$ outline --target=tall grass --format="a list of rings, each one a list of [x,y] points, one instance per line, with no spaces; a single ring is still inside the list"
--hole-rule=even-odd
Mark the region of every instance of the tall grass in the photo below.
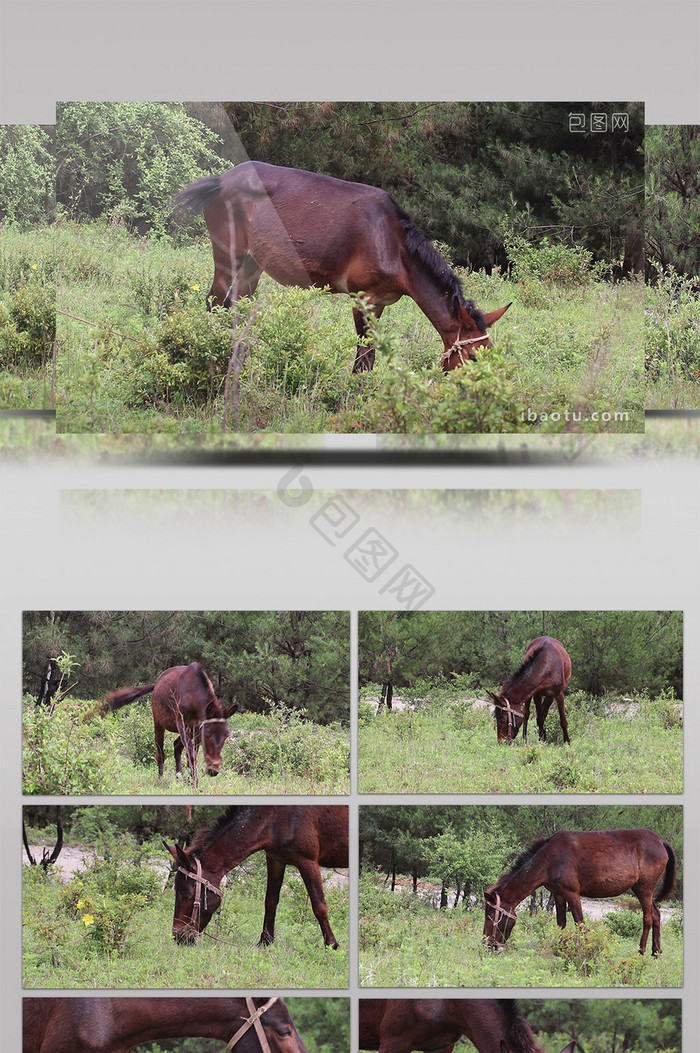
[[[360,984],[367,987],[456,987],[481,988],[536,987],[680,987],[683,983],[683,948],[681,927],[671,921],[662,927],[662,956],[654,960],[649,951],[642,957],[638,952],[642,912],[635,912],[637,926],[633,936],[624,937],[615,933],[601,921],[587,921],[584,931],[574,925],[569,915],[566,930],[558,929],[554,915],[541,911],[533,916],[521,910],[514,930],[501,954],[488,950],[482,942],[484,918],[483,904],[467,911],[464,907],[440,911],[407,892],[395,893],[383,889],[379,878],[371,875],[361,878],[359,934]]]
[[[389,309],[378,327],[376,368],[372,374],[352,375],[356,341],[348,297],[280,287],[264,276],[254,300],[242,303],[237,313],[239,330],[248,324],[234,418],[241,433],[318,433],[331,432],[446,433],[485,432],[640,431],[643,424],[642,293],[635,285],[606,285],[591,271],[578,281],[542,279],[541,270],[516,282],[482,274],[464,275],[466,293],[488,309],[514,301],[497,332],[498,348],[447,378],[438,367],[442,349],[438,334],[408,297]],[[63,268],[59,323],[60,357],[56,420],[61,431],[216,433],[222,428],[224,383],[231,347],[231,312],[204,312],[204,299],[212,277],[211,249],[207,241],[182,248],[133,236],[117,226],[60,224]],[[627,420],[603,420],[600,414],[626,413]],[[563,419],[567,410],[578,419]]]
[[[53,710],[35,706],[34,699],[26,698],[23,715],[23,785],[25,794],[65,794],[180,795],[193,793],[192,781],[183,752],[183,778],[176,778],[173,752],[174,734],[165,733],[166,762],[163,779],[158,779],[150,704],[136,703],[124,711],[88,719],[95,702],[65,699]],[[223,770],[215,779],[205,774],[202,749],[198,756],[198,793],[210,795],[349,794],[349,730],[339,725],[320,726],[281,706],[267,714],[235,714],[228,721],[233,734],[222,749]]]
[[[164,879],[163,847],[153,843],[153,859],[143,861],[143,847],[138,850],[139,863],[125,861],[126,873],[155,867],[157,893],[146,895],[142,892],[122,892],[113,868],[106,881],[99,880],[107,867],[96,855],[81,873],[66,885],[52,867],[47,874],[39,868],[24,868],[23,929],[23,985],[27,988],[65,988],[69,989],[126,988],[344,988],[348,981],[348,890],[325,881],[325,894],[332,926],[341,946],[337,952],[326,948],[303,884],[292,868],[284,882],[277,915],[275,943],[264,949],[256,946],[262,927],[266,868],[263,856],[252,857],[244,866],[229,875],[222,906],[199,943],[193,946],[176,945],[171,936],[174,905],[172,882],[161,892]]]
[[[359,791],[366,793],[681,793],[683,788],[683,729],[682,706],[670,694],[652,698],[642,696],[615,709],[615,700],[600,700],[577,691],[567,698],[566,707],[571,745],[563,746],[557,708],[552,706],[546,722],[547,742],[539,742],[533,706],[526,744],[520,734],[512,745],[498,745],[491,707],[475,708],[473,697],[455,699],[447,693],[418,702],[416,711],[380,709],[376,717],[368,702],[361,699],[358,739]]]

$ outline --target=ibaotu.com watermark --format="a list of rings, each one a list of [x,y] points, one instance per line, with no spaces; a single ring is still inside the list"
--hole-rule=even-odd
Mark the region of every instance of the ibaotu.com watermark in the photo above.
[[[597,422],[606,423],[617,422],[629,422],[629,414],[625,411],[595,411],[587,412],[567,409],[560,411],[537,411],[529,407],[520,411],[520,418],[523,423],[570,422],[574,423]]]

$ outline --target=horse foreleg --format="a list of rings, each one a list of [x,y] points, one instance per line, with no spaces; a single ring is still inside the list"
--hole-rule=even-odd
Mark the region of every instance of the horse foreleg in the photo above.
[[[369,371],[374,367],[375,359],[375,350],[372,343],[357,343],[356,358],[353,369],[353,373]],[[353,307],[353,318],[357,334],[361,342],[366,338],[369,328],[365,312]],[[371,309],[375,319],[379,319],[384,309],[382,305],[374,305]]]
[[[580,895],[571,892],[566,898],[567,903],[572,915],[573,920],[576,925],[581,925],[585,924]]]
[[[178,734],[175,740],[173,750],[174,750],[174,754],[176,773],[176,777],[182,777],[182,763],[181,759],[184,746],[182,739]]]
[[[260,946],[269,946],[274,940],[274,932],[276,912],[279,901],[281,887],[286,867],[285,863],[267,856],[267,883],[265,897],[265,907],[263,927],[259,942]]]
[[[531,700],[529,697],[524,704],[523,711],[522,734],[523,742],[527,742],[527,728],[529,719]]]
[[[555,905],[557,925],[563,929],[566,925],[566,919],[567,903],[565,897],[560,894],[553,894]]]
[[[334,949],[338,949],[338,943],[329,924],[328,913],[319,866],[316,862],[309,860],[301,862],[297,865],[310,897],[312,909],[321,929],[325,944]]]

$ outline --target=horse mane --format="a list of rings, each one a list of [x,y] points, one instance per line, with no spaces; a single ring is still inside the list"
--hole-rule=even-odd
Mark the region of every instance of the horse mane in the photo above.
[[[509,1048],[513,1048],[513,1053],[543,1053],[542,1047],[537,1043],[530,1025],[519,1013],[517,1001],[511,999],[496,999],[505,1017],[507,1029],[506,1038],[509,1043]]]
[[[507,694],[508,691],[517,684],[522,677],[527,673],[539,656],[542,650],[544,645],[540,645],[521,665],[515,673],[504,682],[501,691],[502,694]]]
[[[197,831],[189,847],[193,851],[208,848],[215,839],[223,833],[227,833],[247,820],[257,805],[233,805],[228,807],[224,813],[218,817],[214,823]]]
[[[546,844],[552,839],[548,836],[534,841],[517,856],[506,876],[511,877],[533,858],[534,855]]]
[[[475,306],[474,301],[465,298],[461,281],[444,258],[430,241],[422,233],[407,214],[390,195],[388,195],[397,212],[409,253],[425,267],[440,287],[446,291],[452,303],[453,313],[457,316],[460,305],[470,315],[481,332],[485,333],[487,328],[484,312]]]

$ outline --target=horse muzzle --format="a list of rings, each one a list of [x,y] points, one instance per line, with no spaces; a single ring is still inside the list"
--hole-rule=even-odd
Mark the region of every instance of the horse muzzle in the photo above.
[[[173,925],[172,934],[175,941],[178,945],[192,946],[199,942],[201,934],[190,925],[184,925],[177,928]]]

